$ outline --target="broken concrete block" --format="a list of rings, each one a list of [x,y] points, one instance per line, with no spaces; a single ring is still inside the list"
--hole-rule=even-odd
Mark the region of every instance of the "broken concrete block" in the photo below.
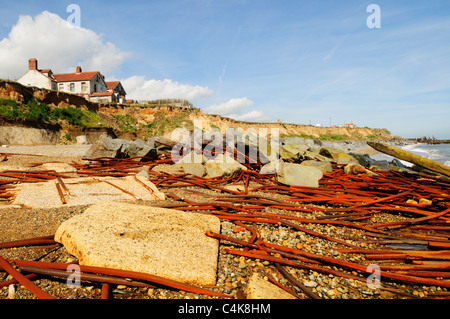
[[[127,270],[147,273],[187,283],[203,285],[215,285],[219,244],[217,240],[205,235],[206,231],[220,232],[220,220],[215,216],[155,207],[113,202],[100,202],[90,207],[82,214],[75,216],[61,224],[55,235],[55,241],[64,245],[68,252],[78,258],[80,265],[85,265]]]
[[[349,163],[351,164],[347,164],[344,168],[344,173],[352,175],[365,174],[373,176],[379,175],[363,167],[363,166],[359,164]]]
[[[197,176],[202,177],[206,175],[206,170],[204,166],[204,162],[205,163],[207,159],[201,154],[197,154],[196,152],[192,151],[190,153],[186,155],[178,161],[175,165],[176,167],[180,167],[187,174],[189,174]]]
[[[87,138],[87,136],[85,135],[79,135],[81,136],[76,136],[77,145],[78,144],[86,144],[88,143]]]
[[[69,194],[63,191],[64,204],[58,192],[55,180],[33,183],[24,183],[15,185],[10,191],[16,195],[11,205],[22,205],[35,208],[53,208],[65,206],[76,206],[92,204],[103,201],[126,201],[139,199],[149,201],[165,200],[165,195],[157,189],[155,185],[146,177],[137,174],[136,176],[128,176],[120,178],[112,177],[99,177],[95,179],[87,177],[63,179],[64,185],[68,188]],[[127,191],[127,193],[119,189],[120,188]]]
[[[240,174],[244,170],[248,170],[245,166],[237,162],[237,161],[230,157],[222,154],[218,154],[215,159],[206,161],[204,165],[207,173],[207,178],[219,177],[228,178],[236,176]]]
[[[279,152],[280,158],[287,162],[297,162],[301,157],[310,147],[305,143],[304,139],[297,137],[289,137],[283,139],[280,143],[280,147]]]
[[[338,152],[336,160],[336,164],[341,165],[354,164],[358,164],[358,161],[352,156],[344,152]]]
[[[72,166],[72,165],[65,163],[45,163],[40,166],[40,167],[42,170],[46,170],[60,172],[77,172],[77,169]]]
[[[276,175],[277,181],[282,184],[287,185],[292,185],[312,187],[319,187],[319,180],[324,176],[321,170],[317,168],[293,163],[285,163],[280,161],[280,167]]]
[[[332,171],[332,166],[330,162],[326,161],[327,162],[322,162],[314,160],[305,160],[307,161],[303,161],[300,165],[315,167],[319,169],[325,174]]]
[[[267,280],[263,278],[261,274],[254,272],[250,278],[244,292],[246,295],[247,299],[297,299],[296,297],[275,285],[271,283]]]

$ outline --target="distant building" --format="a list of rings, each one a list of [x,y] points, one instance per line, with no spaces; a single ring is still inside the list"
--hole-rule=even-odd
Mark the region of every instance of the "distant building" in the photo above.
[[[93,102],[117,102],[122,103],[125,99],[126,92],[119,81],[106,82],[104,76],[98,71],[83,72],[79,65],[74,73],[54,74],[51,69],[39,69],[37,59],[31,58],[28,62],[28,71],[17,81],[23,85],[32,86],[80,95]]]
[[[352,123],[348,123],[350,124],[342,124],[338,125],[338,127],[345,128],[356,128],[356,125]]]
[[[95,92],[91,94],[90,99],[91,101],[98,102],[109,102],[126,103],[126,101],[125,97],[126,93],[123,87],[120,82],[121,81],[108,81],[110,82],[106,82],[106,92]]]

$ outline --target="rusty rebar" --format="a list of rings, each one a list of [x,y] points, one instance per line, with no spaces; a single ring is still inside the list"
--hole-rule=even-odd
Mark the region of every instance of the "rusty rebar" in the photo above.
[[[55,299],[55,297],[51,296],[51,295],[44,291],[36,285],[29,279],[16,270],[9,262],[2,257],[0,255],[0,266],[12,276],[25,287],[31,292],[39,298],[42,299]]]
[[[143,287],[156,288],[156,286],[143,282],[132,280],[127,280],[123,278],[103,275],[99,275],[95,274],[82,272],[80,271],[78,274],[81,281],[98,282],[103,283],[107,283],[119,285],[124,285],[138,287]],[[24,271],[30,273],[55,277],[66,278],[72,275],[72,272],[65,270],[59,269],[55,269],[43,267],[32,266],[22,265],[17,266]],[[66,267],[67,270],[67,264]]]
[[[232,298],[232,296],[225,294],[202,288],[192,285],[165,278],[155,275],[127,270],[124,270],[83,265],[79,265],[81,272],[90,273],[94,273],[113,276],[145,281],[151,282],[160,285],[189,292],[224,298]],[[17,260],[13,260],[14,263],[19,266],[31,266],[44,267],[52,269],[67,269],[67,264],[44,262]]]
[[[7,242],[0,243],[0,249],[5,248],[21,247],[25,246],[29,246],[47,244],[55,244],[54,235],[47,235],[49,236],[44,236],[27,239],[11,241]]]
[[[322,299],[310,289],[304,285],[290,274],[287,270],[282,267],[279,263],[275,263],[275,268],[282,273],[291,284],[295,285],[301,289],[307,296],[313,299]]]
[[[98,182],[104,182],[118,189],[124,193],[129,195],[136,199],[140,201],[143,200],[134,194],[124,189],[123,188],[116,185],[106,180],[100,180],[96,178],[93,179],[97,181]]]

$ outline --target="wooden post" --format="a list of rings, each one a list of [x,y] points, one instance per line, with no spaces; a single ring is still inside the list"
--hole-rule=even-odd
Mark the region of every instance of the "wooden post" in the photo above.
[[[407,161],[425,168],[445,175],[450,177],[450,167],[424,157],[413,154],[409,152],[393,146],[382,143],[374,142],[367,142],[367,144],[376,150],[392,156],[397,158],[403,160]]]

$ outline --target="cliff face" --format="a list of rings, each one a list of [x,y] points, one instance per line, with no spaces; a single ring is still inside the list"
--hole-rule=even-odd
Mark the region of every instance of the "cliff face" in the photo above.
[[[194,108],[187,109],[168,105],[112,105],[89,102],[82,97],[77,95],[32,87],[26,87],[16,82],[10,81],[0,81],[0,99],[13,100],[23,104],[33,98],[40,102],[48,105],[52,108],[64,108],[69,106],[91,111],[97,114],[103,121],[98,128],[86,128],[69,125],[63,121],[53,125],[42,125],[42,123],[25,123],[8,119],[1,119],[1,126],[31,127],[54,132],[60,138],[55,138],[55,134],[47,132],[41,136],[53,136],[47,143],[52,144],[57,140],[61,143],[61,136],[80,135],[88,131],[95,139],[102,131],[114,137],[120,137],[132,139],[141,138],[145,139],[152,136],[164,136],[169,137],[174,129],[184,127],[190,130],[197,128],[205,130],[216,129],[224,133],[228,127],[240,128],[244,130],[266,130],[270,134],[275,128],[280,137],[287,136],[299,136],[307,138],[319,138],[324,140],[363,139],[377,138],[382,139],[393,139],[387,129],[357,128],[344,128],[316,127],[308,125],[276,123],[259,123],[238,121],[217,115],[204,114],[200,109]],[[9,144],[9,139],[0,137],[0,143]]]
[[[197,127],[205,130],[216,129],[224,133],[228,127],[241,128],[244,130],[267,130],[268,135],[274,129],[278,130],[279,136],[299,136],[307,138],[316,138],[332,140],[355,139],[369,139],[373,138],[384,139],[391,139],[393,138],[387,129],[367,128],[347,128],[317,127],[309,125],[277,123],[260,123],[239,121],[217,115],[206,114],[198,109],[184,109],[176,107],[164,106],[119,106],[115,107],[100,107],[98,112],[112,116],[123,115],[121,116],[129,115],[136,119],[137,123],[144,125],[157,121],[158,116],[163,115],[166,120],[178,118],[180,123],[185,123],[187,128]],[[167,137],[175,127],[169,124],[166,131],[161,133]]]

